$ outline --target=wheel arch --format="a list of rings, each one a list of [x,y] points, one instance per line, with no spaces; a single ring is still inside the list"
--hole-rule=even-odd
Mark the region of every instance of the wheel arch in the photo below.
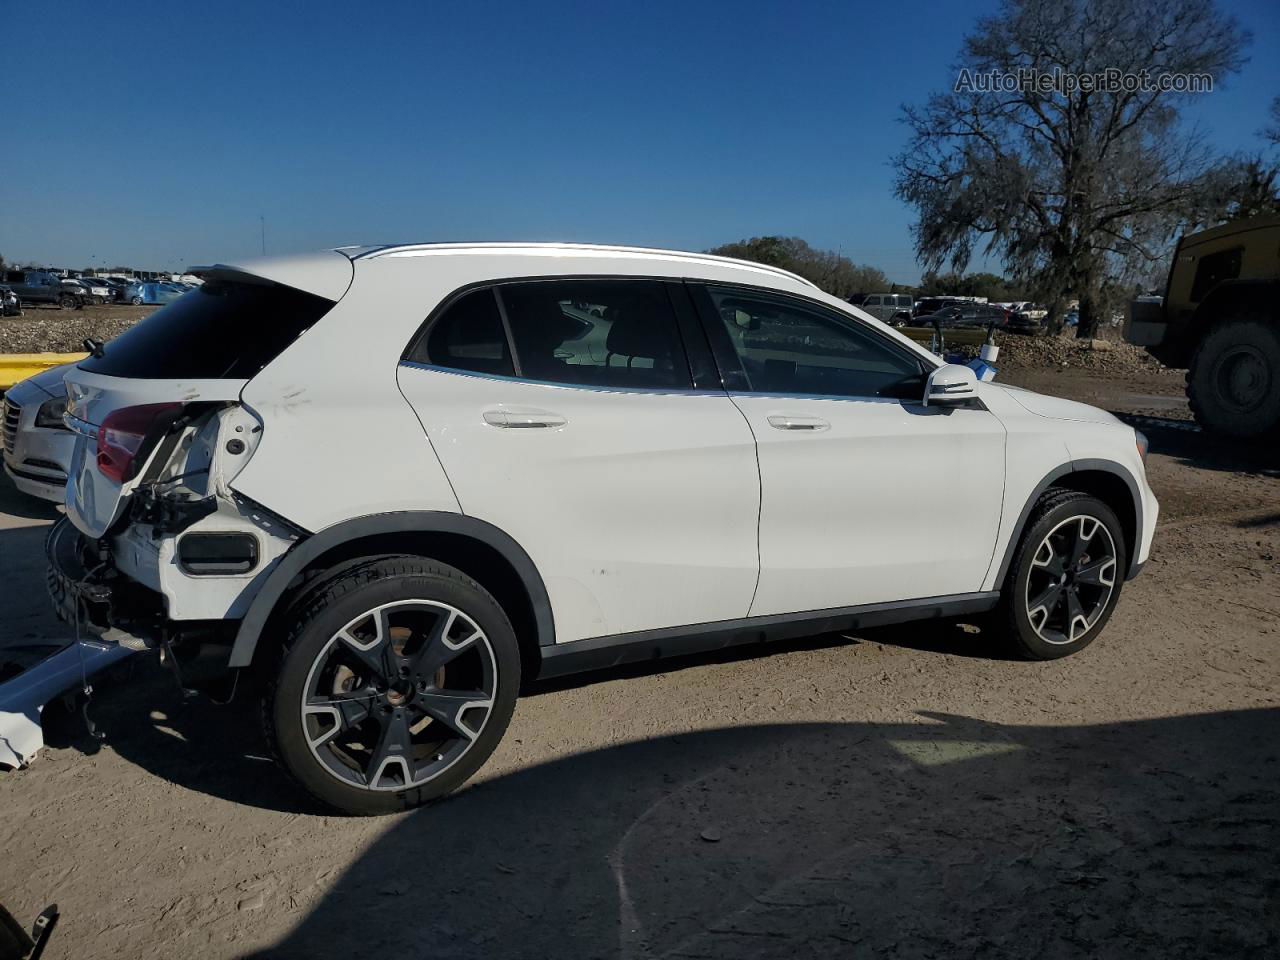
[[[1096,497],[1112,509],[1120,520],[1128,561],[1126,579],[1132,579],[1141,569],[1137,560],[1143,521],[1143,501],[1139,484],[1127,467],[1115,461],[1100,459],[1079,459],[1060,466],[1049,472],[1035,487],[1023,506],[1005,548],[993,589],[1001,588],[1034,507],[1047,490],[1053,488],[1073,490]]]
[[[251,667],[264,637],[273,636],[272,621],[283,614],[299,591],[314,581],[316,575],[362,557],[392,554],[421,555],[456,567],[486,588],[509,615],[525,660],[536,661],[539,647],[555,643],[554,620],[545,584],[526,551],[504,531],[484,521],[460,514],[437,511],[406,511],[361,517],[335,524],[298,543],[282,559],[259,588],[237,630],[228,663],[229,668]]]
[[[1196,308],[1180,337],[1176,356],[1170,357],[1170,365],[1184,366],[1189,363],[1197,346],[1215,326],[1238,318],[1243,314],[1255,311],[1274,322],[1280,322],[1280,280],[1264,279],[1243,279],[1221,282],[1209,292]]]

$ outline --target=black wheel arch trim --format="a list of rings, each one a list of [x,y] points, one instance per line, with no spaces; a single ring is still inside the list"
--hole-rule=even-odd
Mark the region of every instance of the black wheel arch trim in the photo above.
[[[231,668],[250,666],[266,622],[295,578],[325,553],[352,541],[378,535],[412,533],[442,533],[469,537],[495,550],[509,563],[520,579],[529,597],[533,611],[538,644],[544,647],[556,643],[552,610],[544,582],[526,551],[512,538],[498,527],[473,517],[442,511],[404,511],[364,516],[334,524],[299,542],[284,555],[259,588],[238,628],[228,663]]]
[[[1144,528],[1143,500],[1140,487],[1136,479],[1126,467],[1115,461],[1092,458],[1071,461],[1052,470],[1037,484],[1023,507],[1007,544],[994,586],[998,590],[1004,582],[1028,519],[1036,504],[1045,492],[1058,480],[1073,473],[1089,471],[1098,471],[1113,474],[1124,481],[1132,498],[1135,522],[1134,539],[1125,579],[1130,580],[1137,576],[1143,565],[1137,561]]]

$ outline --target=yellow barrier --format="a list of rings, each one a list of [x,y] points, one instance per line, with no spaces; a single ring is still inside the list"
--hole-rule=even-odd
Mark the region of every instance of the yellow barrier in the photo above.
[[[80,361],[88,355],[83,352],[62,354],[47,353],[27,354],[0,354],[0,391],[6,390],[20,382],[51,368]]]

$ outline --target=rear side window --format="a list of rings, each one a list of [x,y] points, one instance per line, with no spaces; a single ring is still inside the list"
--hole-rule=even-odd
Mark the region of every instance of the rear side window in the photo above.
[[[586,386],[688,389],[693,385],[674,313],[665,287],[655,280],[558,280],[503,284],[498,289],[514,343],[519,375],[527,379]]]
[[[284,286],[210,281],[159,309],[105,346],[101,357],[90,357],[79,364],[79,369],[109,376],[143,379],[250,379],[335,306],[333,301]]]
[[[494,292],[490,287],[468,292],[451,303],[432,324],[427,335],[412,348],[407,356],[408,361],[493,375],[514,376],[514,369]]]

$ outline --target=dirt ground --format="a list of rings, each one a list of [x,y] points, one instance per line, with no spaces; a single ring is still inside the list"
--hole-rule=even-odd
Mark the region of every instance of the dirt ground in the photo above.
[[[1151,562],[1125,593],[1103,637],[1083,654],[1047,665],[1001,660],[985,637],[952,624],[913,625],[848,636],[826,636],[535,685],[519,704],[504,744],[473,784],[439,806],[392,818],[355,821],[318,812],[263,757],[251,709],[182,701],[159,668],[136,659],[100,682],[93,713],[110,738],[99,748],[69,716],[48,710],[49,749],[26,771],[0,775],[0,901],[25,922],[52,900],[64,914],[46,957],[272,956],[565,957],[1255,957],[1280,956],[1280,463],[1188,430],[1178,374],[1143,372],[1108,378],[1095,371],[1008,366],[1003,379],[1136,415],[1153,443],[1148,473],[1164,508]],[[0,634],[10,643],[63,634],[43,600],[41,541],[50,512],[0,489]]]

